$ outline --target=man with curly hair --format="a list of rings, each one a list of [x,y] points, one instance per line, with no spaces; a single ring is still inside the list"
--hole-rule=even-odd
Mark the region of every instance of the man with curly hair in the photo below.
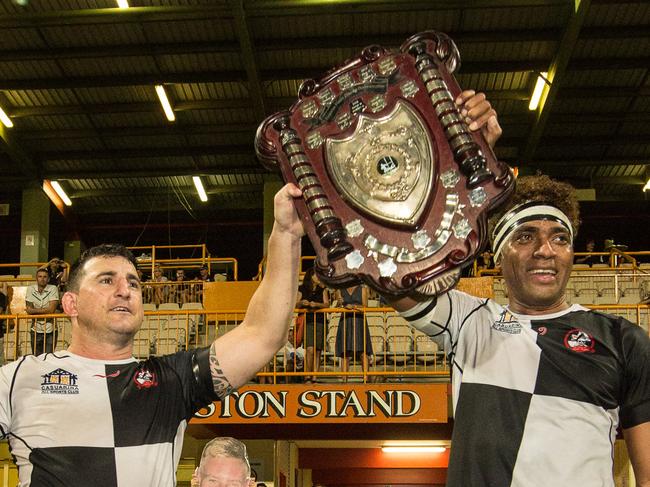
[[[393,304],[413,326],[429,335],[448,353],[452,367],[454,426],[447,482],[448,487],[468,486],[567,487],[576,485],[613,487],[613,448],[618,426],[622,427],[638,486],[650,486],[650,338],[640,327],[620,317],[593,311],[579,305],[570,305],[564,297],[573,262],[573,245],[579,224],[578,204],[572,187],[544,176],[519,177],[515,194],[502,211],[491,219],[491,241],[496,265],[500,265],[508,291],[509,305],[504,307],[490,299],[481,299],[453,290],[432,299],[418,300],[410,296]]]

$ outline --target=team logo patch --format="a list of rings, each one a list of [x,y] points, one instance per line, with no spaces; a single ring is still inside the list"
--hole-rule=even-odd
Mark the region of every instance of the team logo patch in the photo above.
[[[79,387],[77,383],[78,378],[77,375],[71,373],[63,369],[59,368],[49,373],[42,375],[43,380],[41,384],[41,390],[42,394],[79,394]]]
[[[500,332],[511,334],[521,334],[521,325],[515,317],[509,311],[505,310],[500,314],[498,319],[492,324],[492,328]]]
[[[157,386],[158,384],[155,373],[149,371],[149,370],[144,369],[137,372],[134,378],[134,382],[138,389],[146,389]]]
[[[572,329],[565,335],[564,342],[565,346],[574,352],[583,353],[587,352],[591,353],[595,352],[595,341],[592,336],[580,329]]]

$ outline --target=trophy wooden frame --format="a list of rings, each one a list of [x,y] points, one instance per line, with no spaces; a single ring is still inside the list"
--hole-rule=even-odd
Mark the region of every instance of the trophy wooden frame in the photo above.
[[[436,294],[446,291],[456,283],[462,267],[471,263],[487,241],[487,213],[507,198],[513,188],[514,178],[509,166],[497,160],[481,134],[470,131],[454,102],[461,90],[452,74],[459,65],[460,57],[454,42],[445,34],[429,31],[410,37],[396,53],[375,45],[365,48],[360,55],[330,72],[321,79],[305,81],[300,88],[298,101],[288,109],[268,117],[258,128],[255,145],[258,158],[267,168],[280,169],[284,182],[294,182],[303,192],[303,198],[296,200],[296,207],[316,252],[316,273],[327,286],[346,287],[363,281],[384,295],[397,297],[413,293]]]

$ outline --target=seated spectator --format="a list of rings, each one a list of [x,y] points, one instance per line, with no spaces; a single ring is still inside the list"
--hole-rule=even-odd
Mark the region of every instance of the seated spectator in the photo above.
[[[580,256],[576,257],[574,263],[577,264],[588,264],[591,268],[596,261],[596,256],[589,254],[588,255]],[[590,252],[588,253],[594,252],[595,248],[595,240],[591,237],[587,242],[585,248],[585,252]]]
[[[207,265],[202,265],[199,270],[198,280],[200,280],[206,282],[210,282],[211,280],[209,273],[209,270]]]
[[[59,298],[65,291],[65,286],[68,280],[69,266],[66,262],[54,256],[46,265],[45,268],[47,270],[49,279],[49,284],[54,285],[59,290]]]
[[[169,286],[159,284],[154,286],[144,286],[145,300],[146,302],[153,303],[157,305],[167,301],[169,294]],[[153,277],[147,282],[161,283],[169,281],[163,274],[160,265],[156,264],[154,267]]]
[[[479,275],[480,271],[494,269],[494,264],[492,259],[492,255],[490,251],[486,250],[477,258],[477,275]]]
[[[175,272],[175,276],[174,285],[170,285],[169,302],[173,302],[177,303],[182,306],[185,302],[190,302],[190,291],[189,286],[186,282],[185,269],[177,269]]]
[[[48,270],[45,268],[40,268],[36,274],[36,284],[31,285],[27,288],[25,296],[26,306],[26,313],[32,315],[55,314],[59,301],[58,289],[53,284],[48,284],[49,280]],[[53,352],[57,339],[57,333],[55,325],[52,318],[35,320],[32,329],[34,333],[31,343],[32,349],[32,353],[36,355]]]

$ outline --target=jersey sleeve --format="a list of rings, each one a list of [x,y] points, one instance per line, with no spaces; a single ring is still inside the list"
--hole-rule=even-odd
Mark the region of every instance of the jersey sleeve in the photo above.
[[[621,336],[624,360],[623,394],[620,413],[622,428],[629,428],[643,423],[650,422],[650,338],[641,327],[625,321],[621,328]]]
[[[210,374],[208,359],[209,359],[209,348],[201,348],[195,350],[167,355],[160,358],[161,361],[171,368],[178,377],[182,385],[183,393],[187,411],[187,417],[191,417],[195,412],[215,401],[220,399],[214,392]]]
[[[11,385],[17,369],[22,361],[22,359],[10,363],[4,366],[0,367],[0,439],[4,439],[11,429]]]
[[[480,300],[462,292],[452,290],[446,293],[419,304],[407,311],[400,313],[412,326],[426,334],[442,349],[448,354],[452,351],[453,345],[457,340],[461,326],[467,315],[480,304]]]

